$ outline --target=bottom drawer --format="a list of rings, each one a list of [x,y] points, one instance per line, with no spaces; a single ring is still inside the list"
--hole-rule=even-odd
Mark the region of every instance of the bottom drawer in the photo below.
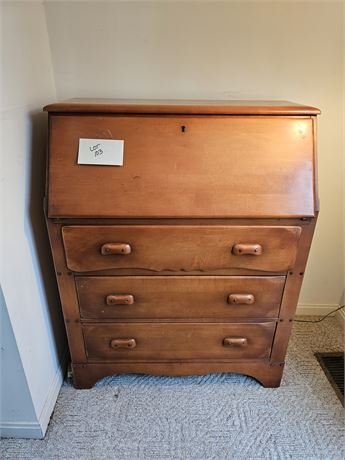
[[[92,325],[83,326],[84,336],[87,355],[90,361],[143,360],[208,359],[260,359],[269,357],[276,325],[276,322],[264,322],[260,323],[187,323],[131,323]]]

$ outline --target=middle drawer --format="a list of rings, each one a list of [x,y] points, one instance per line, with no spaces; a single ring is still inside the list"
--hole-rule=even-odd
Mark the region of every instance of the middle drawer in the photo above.
[[[81,317],[85,319],[190,319],[211,318],[225,319],[236,318],[261,318],[268,317],[273,318],[278,316],[285,280],[285,276],[154,276],[128,276],[114,277],[76,277],[76,284],[80,307]]]

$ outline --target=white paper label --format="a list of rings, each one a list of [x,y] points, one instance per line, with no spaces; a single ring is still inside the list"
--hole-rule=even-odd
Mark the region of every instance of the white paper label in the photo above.
[[[102,139],[90,139],[80,138],[79,141],[78,160],[78,164],[107,165],[123,166],[123,162],[124,140]]]

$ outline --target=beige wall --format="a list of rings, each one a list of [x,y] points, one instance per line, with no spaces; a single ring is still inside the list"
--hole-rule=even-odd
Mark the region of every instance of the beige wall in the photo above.
[[[256,2],[252,3],[182,2],[132,3],[102,2],[47,2],[46,10],[58,99],[79,96],[158,98],[214,98],[218,99],[245,98],[285,99],[317,106],[322,109],[319,125],[319,183],[321,202],[321,211],[300,302],[305,304],[332,305],[339,303],[343,288],[342,177],[342,4],[335,2]]]

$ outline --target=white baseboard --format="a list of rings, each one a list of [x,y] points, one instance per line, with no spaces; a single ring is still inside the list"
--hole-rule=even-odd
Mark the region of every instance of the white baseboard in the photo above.
[[[43,408],[36,422],[25,422],[19,421],[11,422],[1,421],[0,428],[1,437],[6,438],[24,438],[43,439],[45,434],[59,393],[64,379],[69,357],[67,349],[61,360],[60,366],[58,367],[49,387]]]
[[[42,430],[43,438],[45,434],[58,396],[65,377],[69,356],[68,350],[66,350],[62,357],[60,365],[55,374],[48,391],[47,396],[40,415],[38,420]]]
[[[337,304],[299,304],[297,307],[296,315],[315,316],[323,316],[329,313],[339,307],[339,305]]]
[[[11,422],[1,421],[0,428],[1,438],[23,438],[42,439],[44,436],[39,422]]]

